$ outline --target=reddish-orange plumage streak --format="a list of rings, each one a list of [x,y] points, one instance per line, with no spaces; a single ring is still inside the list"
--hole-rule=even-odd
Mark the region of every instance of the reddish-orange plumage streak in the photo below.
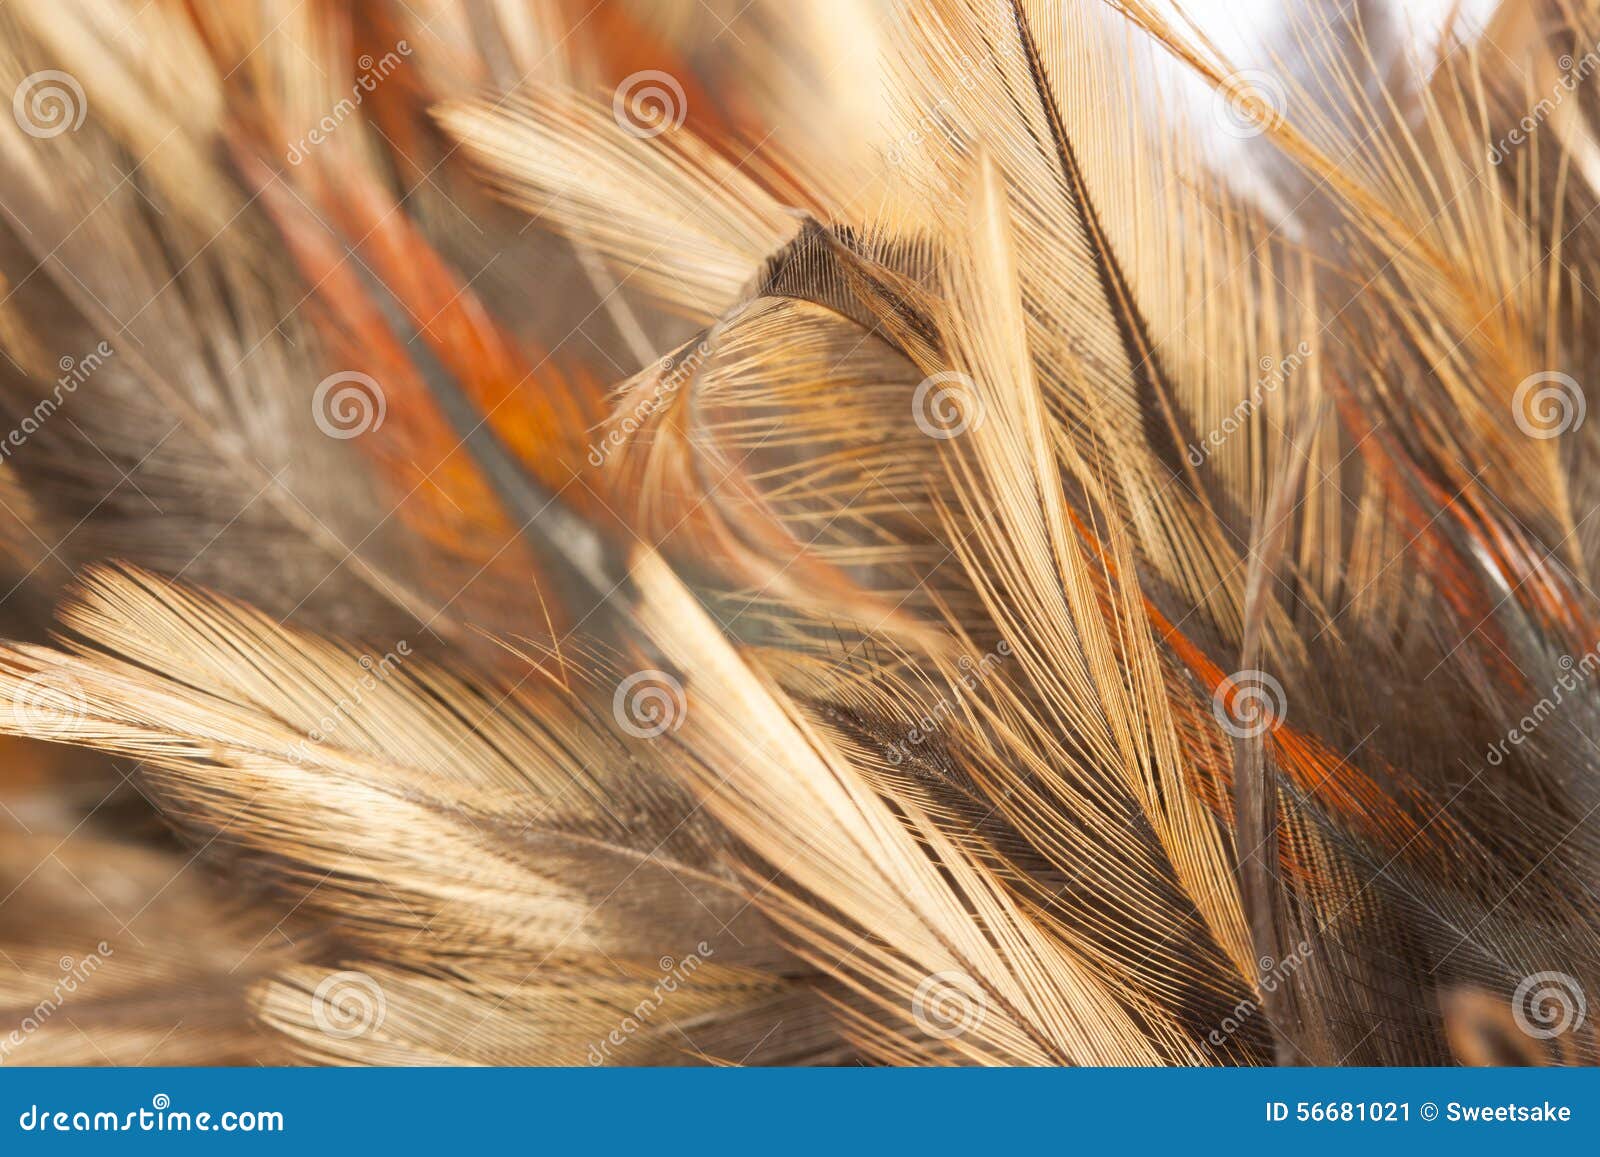
[[[1319,800],[1342,817],[1354,829],[1395,851],[1406,847],[1421,833],[1421,826],[1393,801],[1383,787],[1351,760],[1340,755],[1319,738],[1276,719],[1265,735],[1280,768],[1297,789]],[[1212,698],[1222,693],[1226,710],[1238,689],[1226,688],[1228,674],[1170,622],[1149,597],[1141,594],[1141,600],[1158,640],[1168,646]],[[1096,555],[1113,581],[1117,580],[1118,567],[1093,532],[1074,511],[1068,511],[1082,539]],[[1232,825],[1232,804],[1226,793],[1196,782],[1215,812]],[[1450,837],[1448,820],[1434,824],[1441,840]],[[1425,805],[1425,797],[1412,795],[1412,805]],[[1201,719],[1200,727],[1214,727],[1213,720]],[[1178,696],[1174,701],[1181,703],[1193,697]],[[1295,868],[1310,870],[1307,864]]]
[[[465,518],[476,532],[490,531],[499,539],[512,528],[488,485],[435,404],[410,357],[370,297],[342,251],[289,190],[276,181],[263,180],[259,187],[261,202],[276,223],[293,259],[305,274],[323,308],[311,314],[329,347],[358,359],[385,392],[385,419],[372,436],[358,439],[359,447],[388,475],[400,501],[397,515],[442,546],[464,550],[471,541],[470,528],[459,525]]]

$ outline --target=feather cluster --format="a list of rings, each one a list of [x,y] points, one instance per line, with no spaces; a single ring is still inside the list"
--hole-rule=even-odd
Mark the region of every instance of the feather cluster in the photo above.
[[[1180,7],[1152,0],[592,0],[12,1],[0,10],[0,280],[0,544],[5,567],[0,656],[0,1063],[1331,1065],[1596,1062],[1600,1046],[1587,995],[1600,997],[1599,480],[1600,422],[1583,421],[1599,377],[1600,3],[1506,0],[1418,48],[1379,4],[1291,11],[1263,68],[1239,68]]]

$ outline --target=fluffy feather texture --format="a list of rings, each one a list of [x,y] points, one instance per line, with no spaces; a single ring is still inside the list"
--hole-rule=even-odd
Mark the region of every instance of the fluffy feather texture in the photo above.
[[[1489,25],[1401,65],[1369,14],[1300,13],[1273,69],[1239,70],[1176,7],[1137,0],[928,0],[917,5],[493,2],[142,5],[15,0],[0,15],[0,89],[67,75],[65,128],[24,102],[1,129],[0,396],[26,434],[0,464],[7,586],[0,733],[90,749],[70,771],[26,745],[0,799],[30,836],[7,845],[0,916],[3,1004],[34,1024],[15,1060],[116,1062],[929,1064],[1594,1063],[1586,997],[1600,982],[1596,601],[1590,282],[1600,271],[1596,131],[1600,7],[1507,0]],[[94,976],[60,994],[57,974],[105,941]],[[1249,139],[1226,172],[1210,160],[1218,129]]]

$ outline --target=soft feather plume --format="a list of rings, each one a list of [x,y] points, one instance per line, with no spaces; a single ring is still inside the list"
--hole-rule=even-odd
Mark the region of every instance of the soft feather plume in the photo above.
[[[1599,5],[1505,0],[1483,28],[1449,27],[1438,49],[1406,50],[1372,13],[1290,12],[1268,68],[1241,69],[1176,6],[1139,0],[830,0],[824,5],[535,1],[228,5],[16,0],[0,14],[0,78],[18,97],[0,132],[0,395],[13,428],[0,463],[0,728],[13,760],[0,789],[9,835],[0,875],[0,1053],[16,1063],[659,1064],[1244,1064],[1595,1063],[1586,994],[1600,991],[1600,919],[1588,886],[1600,866],[1596,566],[1591,278],[1600,272]]]

